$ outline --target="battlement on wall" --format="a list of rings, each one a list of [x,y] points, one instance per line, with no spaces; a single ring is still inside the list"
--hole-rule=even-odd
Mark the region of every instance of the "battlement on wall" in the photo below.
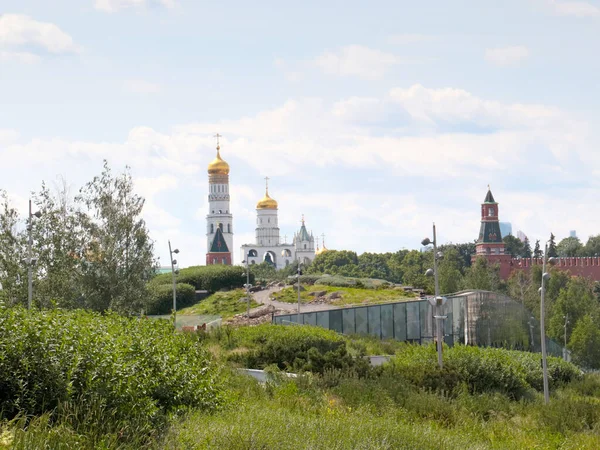
[[[600,257],[557,257],[555,261],[554,267],[600,267]],[[512,258],[510,262],[514,265],[525,268],[537,265],[543,265],[543,258]]]

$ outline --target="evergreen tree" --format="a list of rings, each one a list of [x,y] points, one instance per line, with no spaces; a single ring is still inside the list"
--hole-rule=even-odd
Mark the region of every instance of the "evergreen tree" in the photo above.
[[[558,256],[563,257],[573,257],[578,256],[581,254],[583,247],[578,237],[567,237],[562,240],[557,244],[556,248]]]
[[[555,237],[553,233],[551,233],[551,234],[548,247],[548,257],[557,257],[558,255],[555,239]]]
[[[535,258],[539,258],[543,257],[543,252],[540,247],[540,243],[539,239],[536,241],[533,253],[533,257]]]
[[[505,245],[505,253],[509,254],[514,257],[522,256],[523,252],[523,242],[514,236],[512,235],[508,235],[502,239]]]
[[[520,255],[524,258],[531,258],[532,256],[532,251],[529,239],[527,238],[529,237],[525,237],[525,239],[523,242],[523,248],[522,255]]]

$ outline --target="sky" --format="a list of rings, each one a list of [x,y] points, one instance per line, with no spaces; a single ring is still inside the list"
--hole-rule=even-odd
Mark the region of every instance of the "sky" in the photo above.
[[[270,195],[278,201],[281,236],[290,241],[304,213],[308,230],[324,238],[329,249],[380,252],[417,248],[436,222],[439,243],[474,241],[478,235],[481,205],[489,184],[499,205],[500,218],[542,243],[553,232],[559,240],[574,230],[583,241],[600,232],[600,57],[600,1],[528,0],[317,1],[289,2],[274,1],[126,0],[0,0],[0,186],[24,215],[30,193],[39,190],[43,181],[52,186],[65,179],[73,193],[100,172],[105,158],[115,173],[130,165],[136,192],[147,199],[143,213],[162,264],[168,264],[168,239],[181,250],[178,259],[181,267],[205,263],[208,183],[206,168],[215,155],[215,133],[221,134],[221,155],[229,164],[234,237],[234,262],[240,263],[240,245],[254,242],[255,204],[264,195],[264,177],[269,176]]]

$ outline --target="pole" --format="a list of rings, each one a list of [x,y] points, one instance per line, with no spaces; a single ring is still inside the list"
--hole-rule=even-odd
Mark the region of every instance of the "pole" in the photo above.
[[[174,328],[176,331],[176,283],[174,266],[173,261],[173,254],[171,248],[170,239],[168,242],[170,255],[170,259],[172,272],[173,297],[173,314]]]
[[[437,246],[436,227],[434,222],[433,227],[433,246],[434,268],[434,281],[435,289],[436,307],[435,305],[436,313],[436,324],[438,363],[439,367],[443,368],[443,358],[442,354],[443,348],[443,321],[441,307],[441,303],[438,299],[440,295],[437,262]]]
[[[247,281],[246,285],[247,303],[247,316],[249,320],[250,318],[250,297],[249,286],[250,288],[249,279],[249,263],[248,259],[249,255],[247,255],[246,258],[246,271]]]
[[[548,244],[546,241],[543,263],[543,269],[541,289],[540,314],[541,342],[542,360],[543,378],[544,398],[545,404],[549,404],[549,389],[548,382],[547,359],[546,347],[545,326],[545,281],[546,267],[548,248]]]
[[[298,258],[297,278],[298,301],[297,310],[297,322],[299,325],[300,321],[300,302],[301,298],[300,289],[300,275],[301,271],[300,266],[300,262]]]
[[[32,303],[32,294],[33,290],[32,283],[32,240],[33,242],[32,235],[32,221],[33,223],[32,216],[33,218],[32,211],[32,203],[30,198],[29,203],[29,212],[28,235],[28,309],[31,309]]]

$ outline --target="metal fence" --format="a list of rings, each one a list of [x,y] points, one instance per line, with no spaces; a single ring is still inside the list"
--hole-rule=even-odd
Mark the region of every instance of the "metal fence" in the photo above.
[[[448,316],[444,321],[444,341],[451,346],[455,343],[467,345],[488,346],[539,352],[541,347],[539,323],[523,305],[503,295],[485,291],[470,291],[447,296],[448,302],[442,307],[443,315]],[[346,334],[357,334],[370,335],[378,338],[421,343],[434,342],[434,327],[433,308],[427,300],[412,301],[344,308],[322,311],[301,313],[299,324],[318,326]],[[273,316],[273,322],[279,324],[298,323],[297,313]],[[563,348],[555,342],[547,338],[547,354],[563,357]]]

